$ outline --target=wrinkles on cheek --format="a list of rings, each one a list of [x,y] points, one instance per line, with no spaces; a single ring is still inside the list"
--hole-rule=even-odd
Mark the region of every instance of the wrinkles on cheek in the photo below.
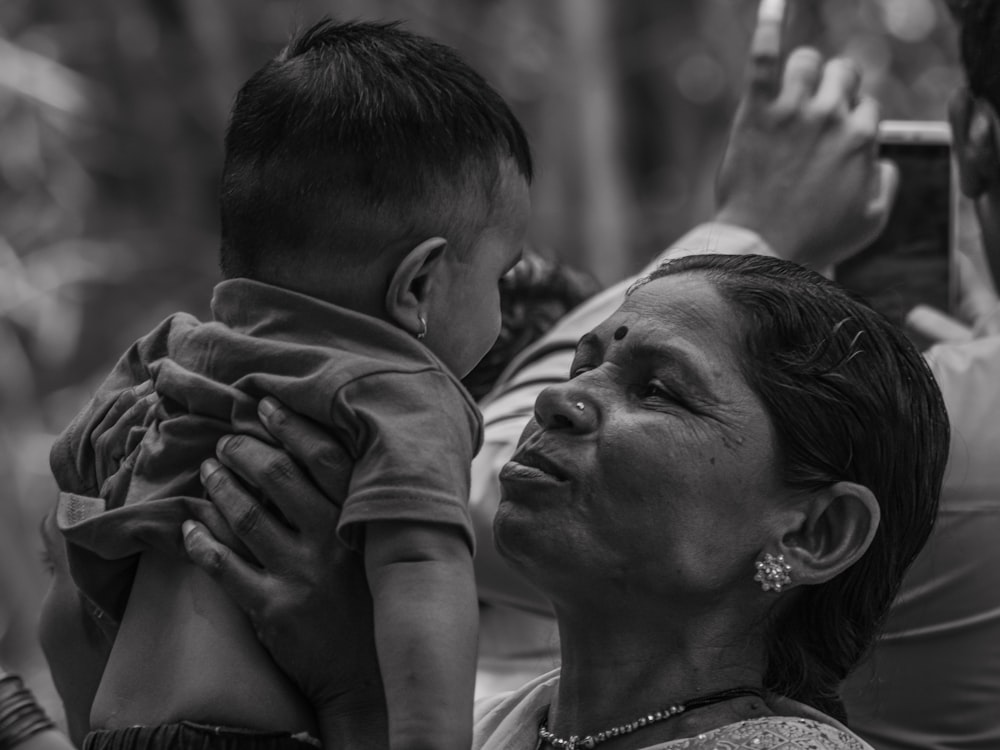
[[[745,444],[745,437],[738,433],[734,432],[729,434],[723,433],[720,437],[722,445],[731,452],[736,453]]]
[[[711,434],[706,436],[705,445],[717,446],[719,450],[731,453],[739,453],[747,443],[748,438],[752,438],[759,431],[755,425],[755,421],[764,419],[763,415],[748,412],[737,403],[726,403],[717,408],[709,420],[704,421],[703,425]]]
[[[720,430],[720,437],[725,447],[735,450],[745,445],[767,440],[771,433],[769,418],[763,407],[752,394],[739,389],[723,403],[717,420]]]

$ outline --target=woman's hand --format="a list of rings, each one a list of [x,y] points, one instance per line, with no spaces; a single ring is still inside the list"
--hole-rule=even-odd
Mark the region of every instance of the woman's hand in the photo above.
[[[843,260],[875,238],[886,225],[898,182],[896,167],[877,158],[879,108],[875,100],[860,95],[861,73],[851,61],[837,58],[825,62],[818,51],[804,48],[793,51],[783,68],[781,60],[781,18],[762,11],[752,44],[746,86],[721,166],[717,188],[719,209],[717,220],[757,231],[779,256],[819,270]]]
[[[332,747],[384,747],[386,734],[384,696],[375,652],[371,602],[361,557],[347,550],[337,538],[338,505],[346,492],[351,466],[350,458],[319,426],[288,411],[269,398],[259,408],[263,424],[287,451],[279,449],[247,436],[230,436],[219,441],[218,461],[209,460],[202,466],[202,480],[212,501],[256,561],[245,559],[214,537],[205,526],[191,520],[184,524],[185,546],[192,561],[219,582],[248,615],[263,645],[316,708],[325,743]],[[268,504],[258,500],[246,485],[257,488]],[[309,469],[302,469],[293,456]]]

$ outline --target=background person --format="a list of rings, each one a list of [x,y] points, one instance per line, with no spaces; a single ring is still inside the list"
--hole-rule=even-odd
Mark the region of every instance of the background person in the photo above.
[[[941,388],[952,424],[953,437],[937,525],[926,547],[909,572],[880,639],[869,658],[844,689],[854,728],[876,746],[888,750],[935,748],[985,750],[1000,746],[1000,547],[1000,388],[1000,305],[985,268],[980,275],[963,277],[973,288],[973,303],[980,317],[971,321],[977,340],[943,344],[932,347],[925,355]],[[974,204],[994,282],[1000,278],[1000,70],[995,52],[1000,41],[1000,5],[989,0],[965,0],[953,4],[960,26],[961,53],[969,87],[955,92],[949,109],[962,191]]]

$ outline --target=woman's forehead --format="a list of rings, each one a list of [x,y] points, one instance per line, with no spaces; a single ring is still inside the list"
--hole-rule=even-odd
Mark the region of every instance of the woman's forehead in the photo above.
[[[659,337],[703,338],[707,334],[717,340],[735,341],[735,334],[739,326],[731,307],[701,274],[680,274],[646,282],[634,288],[615,313],[593,330],[602,341],[620,340],[637,335]]]

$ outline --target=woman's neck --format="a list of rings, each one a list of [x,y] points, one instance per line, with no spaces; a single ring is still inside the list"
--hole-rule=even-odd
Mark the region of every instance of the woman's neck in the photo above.
[[[762,688],[764,642],[758,637],[734,636],[725,617],[621,618],[612,622],[594,616],[576,618],[559,613],[562,665],[558,694],[549,710],[548,729],[560,737],[589,735],[621,725],[676,704],[736,687]],[[746,697],[717,703],[639,730],[636,737],[605,743],[606,747],[648,746],[649,742],[693,735],[735,721],[767,713],[762,700]],[[683,628],[663,624],[663,620],[686,623]]]

